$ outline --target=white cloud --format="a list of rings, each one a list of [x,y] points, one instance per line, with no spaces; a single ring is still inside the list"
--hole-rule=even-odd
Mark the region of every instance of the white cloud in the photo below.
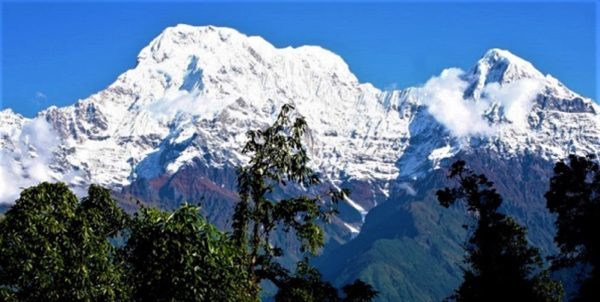
[[[462,81],[461,76],[464,72],[461,69],[451,68],[445,70],[438,76],[432,78],[426,82],[424,86],[418,89],[419,98],[422,104],[427,106],[429,113],[439,122],[445,126],[453,134],[460,137],[477,134],[489,134],[491,130],[487,122],[483,119],[482,114],[489,104],[483,101],[477,102],[470,100],[466,100],[462,97],[468,85],[467,81]]]
[[[211,117],[223,110],[223,108],[230,104],[236,99],[233,98],[227,99],[221,99],[206,97],[201,89],[195,88],[189,92],[184,90],[170,91],[161,98],[156,100],[146,108],[147,112],[155,119],[159,121],[166,122],[173,116],[180,114],[198,115],[204,117]]]
[[[521,80],[501,86],[497,83],[492,83],[485,86],[482,93],[490,100],[499,102],[504,108],[504,113],[506,118],[514,123],[518,127],[527,127],[527,117],[533,105],[533,101],[543,87],[543,83],[541,81],[533,79],[521,79]]]
[[[5,155],[4,152],[0,152],[0,204],[11,203],[15,200],[19,193],[19,189],[14,172],[12,169],[13,167],[12,159]]]
[[[38,91],[35,94],[35,98],[39,100],[43,100],[47,99],[47,95],[42,92]]]
[[[491,135],[495,130],[484,117],[485,112],[489,109],[492,103],[499,103],[504,109],[504,116],[519,128],[527,125],[527,117],[533,104],[533,100],[543,86],[541,80],[527,79],[522,79],[502,86],[497,83],[487,84],[484,88],[481,98],[477,100],[464,98],[464,92],[470,84],[461,78],[465,71],[455,68],[445,69],[439,76],[432,77],[421,87],[417,89],[420,103],[427,106],[429,112],[436,120],[442,124],[454,135],[458,137],[477,135]]]
[[[9,150],[7,149],[0,151],[0,203],[12,203],[17,197],[22,188],[28,187],[44,181],[54,181],[56,177],[55,173],[49,167],[54,155],[54,151],[60,142],[57,135],[50,125],[42,118],[36,118],[27,122],[23,127],[19,133],[14,133],[16,139],[14,148]]]

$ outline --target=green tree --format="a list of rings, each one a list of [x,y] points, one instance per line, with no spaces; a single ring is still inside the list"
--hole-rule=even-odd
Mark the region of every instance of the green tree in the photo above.
[[[149,208],[142,208],[132,221],[129,238],[124,250],[130,274],[130,281],[133,286],[132,299],[136,301],[258,301],[258,295],[249,290],[250,285],[246,270],[240,265],[241,255],[237,246],[233,245],[228,236],[218,230],[201,216],[197,206],[185,205],[171,213]]]
[[[547,202],[547,206],[551,213],[557,214],[555,223],[557,228],[555,241],[560,249],[560,254],[552,260],[555,269],[576,265],[588,267],[589,271],[586,277],[581,283],[579,294],[575,297],[574,301],[593,301],[600,300],[600,237],[597,232],[600,228],[600,168],[595,156],[590,155],[586,157],[570,155],[567,161],[559,161],[554,168],[554,175],[551,179],[549,191],[545,195]]]
[[[278,284],[276,279],[282,271],[281,267],[276,263],[275,258],[282,255],[282,249],[275,246],[270,237],[279,226],[285,231],[293,231],[300,244],[301,251],[314,253],[324,244],[324,232],[318,223],[321,219],[327,221],[336,211],[334,207],[323,208],[324,201],[318,196],[312,197],[302,196],[286,199],[274,200],[268,195],[275,190],[276,186],[286,186],[292,183],[306,188],[320,183],[318,176],[307,166],[309,159],[302,144],[302,138],[306,129],[306,121],[301,117],[291,120],[289,116],[292,106],[284,105],[274,124],[265,130],[254,130],[247,133],[249,139],[242,152],[250,156],[250,164],[238,170],[238,182],[240,201],[236,206],[233,218],[233,232],[232,237],[241,250],[246,251],[249,273],[257,287],[261,280],[268,279]],[[345,193],[332,190],[328,193],[333,206]]]
[[[245,263],[256,292],[260,291],[260,281],[267,280],[273,282],[280,290],[279,298],[289,294],[301,300],[327,301],[326,297],[332,296],[331,290],[337,293],[328,283],[321,281],[319,273],[308,265],[308,261],[300,262],[295,276],[290,276],[290,273],[277,262],[277,257],[282,256],[283,250],[272,241],[270,236],[279,229],[285,232],[293,232],[300,245],[301,252],[311,255],[323,246],[325,237],[320,223],[329,222],[331,217],[337,213],[337,204],[348,192],[329,189],[324,200],[321,196],[299,196],[286,199],[274,198],[272,193],[277,189],[293,185],[307,189],[321,183],[318,175],[308,167],[309,158],[302,142],[307,126],[305,120],[300,116],[293,119],[290,116],[294,106],[284,105],[274,124],[264,130],[248,131],[248,140],[242,152],[250,156],[249,164],[238,171],[238,183],[240,200],[236,206],[233,218],[233,231],[232,238],[236,244],[245,254]]]
[[[316,269],[310,266],[307,258],[305,260],[298,262],[296,272],[280,284],[279,290],[274,299],[278,302],[292,302],[296,301],[315,302],[367,302],[371,301],[377,296],[377,292],[368,284],[360,280],[356,280],[351,284],[345,285],[341,290],[345,293],[341,298],[338,291],[331,283],[323,280],[320,272]]]
[[[322,280],[322,276],[319,271],[309,265],[306,259],[303,261],[298,262],[295,274],[291,275],[283,282],[279,283],[279,290],[274,298],[278,302],[293,302],[297,301],[314,302],[338,302],[339,300],[337,289],[328,282]]]
[[[368,302],[373,300],[378,294],[378,292],[374,290],[372,286],[366,283],[361,280],[357,279],[353,283],[343,286],[341,290],[345,293],[345,297],[342,302]]]
[[[19,198],[0,223],[0,301],[106,301],[121,300],[127,296],[127,288],[122,278],[122,268],[115,259],[115,248],[108,242],[109,237],[114,236],[125,224],[126,216],[116,205],[106,190],[96,186],[91,186],[87,197],[80,204],[75,195],[63,184],[40,183],[40,185],[26,189],[22,192]]]
[[[279,230],[294,233],[304,253],[313,255],[324,243],[324,232],[319,223],[326,222],[337,212],[336,204],[347,193],[329,190],[327,203],[318,196],[300,196],[287,199],[272,198],[271,193],[277,188],[284,187],[289,183],[306,188],[320,183],[319,178],[307,166],[308,158],[301,142],[306,125],[301,117],[292,122],[288,115],[293,107],[284,106],[274,125],[264,131],[251,131],[244,152],[251,155],[250,165],[239,170],[240,199],[233,216],[233,233],[229,236],[220,232],[200,215],[198,207],[185,205],[171,213],[144,207],[131,219],[116,204],[109,191],[97,186],[90,186],[87,197],[79,201],[66,185],[45,183],[26,189],[0,222],[0,301],[258,301],[261,280],[270,280],[280,288],[279,300],[289,299],[309,301],[369,301],[377,294],[369,285],[358,280],[344,287],[345,297],[340,298],[336,289],[329,283],[321,279],[321,274],[308,264],[308,258],[298,263],[298,268],[293,275],[276,261],[284,252],[271,241],[270,235]],[[118,249],[109,241],[126,240],[126,244]]]
[[[526,229],[518,224],[515,220],[499,212],[502,199],[490,181],[483,175],[477,175],[465,166],[465,161],[457,161],[450,168],[448,178],[457,180],[459,186],[454,188],[446,188],[438,191],[437,196],[441,206],[448,207],[458,200],[464,200],[469,213],[476,217],[477,224],[474,228],[465,248],[467,253],[465,261],[469,267],[464,270],[464,281],[449,299],[459,301],[560,301],[562,297],[562,286],[549,278],[547,271],[543,270],[543,263],[538,250],[528,244],[526,237]]]

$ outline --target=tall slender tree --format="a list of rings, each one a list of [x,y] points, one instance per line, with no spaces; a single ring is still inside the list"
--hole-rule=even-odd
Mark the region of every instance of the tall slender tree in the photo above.
[[[543,268],[543,264],[538,250],[534,247],[530,246],[526,238],[526,229],[518,224],[514,219],[498,211],[503,200],[491,182],[483,175],[478,175],[466,167],[464,161],[457,161],[450,168],[448,178],[458,181],[458,187],[439,190],[437,196],[441,206],[448,207],[461,199],[465,202],[468,212],[474,216],[477,222],[465,247],[467,253],[465,261],[468,267],[464,269],[464,281],[449,299],[459,301],[560,301],[562,297],[562,286],[549,278],[548,273]]]
[[[232,238],[241,250],[245,251],[247,271],[255,285],[255,291],[260,290],[260,282],[264,280],[270,281],[287,293],[300,293],[304,300],[310,296],[318,300],[322,292],[315,296],[321,289],[332,288],[328,283],[322,281],[314,269],[308,267],[308,261],[299,263],[297,275],[293,276],[277,262],[277,257],[282,256],[283,250],[274,243],[271,236],[277,230],[294,233],[299,244],[301,252],[313,255],[324,243],[324,231],[320,223],[329,221],[332,215],[337,214],[337,204],[347,193],[346,189],[341,191],[332,189],[326,192],[326,197],[304,195],[281,199],[274,198],[272,193],[278,188],[294,185],[306,189],[321,182],[318,175],[308,167],[309,158],[302,142],[307,126],[303,116],[291,117],[294,106],[284,105],[274,123],[265,130],[256,130],[247,132],[248,140],[242,151],[251,157],[248,165],[239,169],[238,180],[240,201],[236,206],[233,218],[233,229]],[[376,292],[367,284],[368,293],[374,296]]]
[[[550,188],[546,194],[547,206],[551,213],[556,214],[556,226],[557,230],[555,241],[560,249],[560,254],[553,259],[553,266],[557,269],[577,265],[588,268],[589,271],[581,282],[579,294],[573,300],[578,301],[595,301],[600,300],[600,236],[598,232],[600,228],[600,168],[595,156],[582,156],[570,155],[568,160],[556,163],[553,176],[550,181]]]

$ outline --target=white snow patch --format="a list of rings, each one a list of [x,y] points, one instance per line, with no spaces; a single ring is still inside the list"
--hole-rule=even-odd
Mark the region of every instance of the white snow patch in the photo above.
[[[409,183],[405,182],[401,183],[400,182],[399,187],[404,190],[405,190],[406,193],[411,196],[416,196],[416,191]]]
[[[344,226],[348,228],[353,235],[353,237],[359,233],[360,233],[360,229],[353,226],[345,222],[344,221]]]
[[[443,159],[452,157],[453,156],[459,151],[458,148],[454,148],[449,145],[436,149],[432,150],[428,157],[428,158],[432,163],[432,169],[438,169],[440,168],[440,164]]]
[[[344,199],[348,204],[356,210],[358,211],[361,216],[361,221],[364,223],[368,211],[363,208],[362,206],[351,199],[345,195]],[[328,176],[327,177],[330,182],[334,188],[341,192],[341,188],[335,184],[333,180]]]

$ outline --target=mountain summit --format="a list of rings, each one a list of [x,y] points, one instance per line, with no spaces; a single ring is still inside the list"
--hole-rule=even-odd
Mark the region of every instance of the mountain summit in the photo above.
[[[495,48],[487,51],[483,57],[478,61],[473,73],[485,79],[485,84],[497,82],[498,83],[505,84],[519,80],[524,78],[543,79],[544,75],[539,71],[530,63],[505,50]]]
[[[306,118],[311,129],[309,138],[314,166],[336,185],[349,180],[364,181],[372,190],[371,197],[353,202],[357,211],[363,213],[387,197],[389,184],[399,176],[399,167],[405,167],[404,176],[418,166],[432,166],[422,159],[438,160],[452,150],[473,147],[452,134],[452,117],[436,114],[437,106],[451,107],[457,105],[465,107],[457,116],[467,114],[470,119],[483,119],[482,125],[497,123],[495,133],[476,133],[478,145],[508,156],[529,150],[547,158],[560,158],[568,152],[596,150],[598,124],[596,104],[568,90],[558,81],[537,71],[531,64],[505,50],[491,49],[480,59],[472,70],[455,78],[440,76],[436,85],[393,91],[382,91],[367,83],[360,83],[340,56],[316,46],[277,48],[260,37],[244,35],[233,29],[210,26],[177,25],[166,29],[139,53],[137,66],[121,75],[107,88],[72,106],[46,109],[32,120],[4,110],[0,116],[2,156],[3,202],[12,202],[17,191],[7,188],[25,186],[43,180],[62,180],[76,186],[97,183],[114,188],[122,188],[139,179],[150,179],[174,174],[185,166],[201,164],[213,168],[238,165],[245,160],[239,153],[247,129],[266,126],[283,103],[293,103]],[[517,102],[510,95],[530,86],[517,84],[524,79],[537,80],[535,97]],[[32,131],[42,129],[53,135],[44,142],[44,153]],[[415,154],[420,160],[397,162],[407,155],[407,149],[426,153]],[[506,118],[515,112],[524,116],[526,126]],[[475,109],[471,108],[469,98],[481,99],[483,95],[488,98]],[[449,101],[457,94],[466,96],[455,104]],[[425,136],[421,142],[415,138]]]
[[[269,126],[283,104],[293,104],[306,119],[310,129],[306,137],[312,164],[329,186],[352,188],[353,193],[342,206],[340,216],[328,230],[329,252],[339,246],[346,249],[333,261],[329,271],[341,276],[344,263],[360,263],[352,246],[359,246],[361,251],[370,251],[378,238],[421,238],[414,234],[430,232],[423,227],[436,218],[435,205],[420,202],[434,187],[441,184],[440,171],[456,157],[472,158],[486,167],[500,167],[498,159],[513,163],[517,171],[535,170],[547,172],[552,162],[572,153],[596,153],[600,148],[600,119],[597,105],[591,100],[571,91],[556,79],[539,71],[530,63],[505,50],[491,49],[467,72],[454,68],[447,69],[421,86],[391,91],[380,90],[367,83],[360,83],[341,57],[318,46],[276,48],[260,37],[244,35],[233,29],[208,26],[177,25],[166,29],[139,53],[137,66],[123,73],[107,88],[71,106],[46,109],[30,120],[8,110],[0,111],[0,203],[12,203],[21,189],[41,181],[64,181],[76,189],[95,183],[110,187],[126,203],[131,197],[169,209],[185,201],[202,200],[205,214],[223,228],[236,199],[236,167],[248,160],[241,153],[246,131]],[[532,193],[522,197],[526,202],[511,204],[521,219],[548,219],[539,212],[541,196]],[[428,244],[420,242],[413,247],[423,263],[432,260],[430,250],[420,250]],[[445,287],[434,293],[414,292],[420,285],[414,284],[406,291],[425,299],[442,295]],[[453,276],[459,269],[448,261],[446,272],[430,272],[432,276]],[[505,191],[518,178],[508,172],[497,177],[506,184]],[[543,172],[537,175],[522,174],[523,181],[543,181]],[[455,242],[457,237],[443,233],[443,242]],[[540,224],[538,234],[549,230]]]

